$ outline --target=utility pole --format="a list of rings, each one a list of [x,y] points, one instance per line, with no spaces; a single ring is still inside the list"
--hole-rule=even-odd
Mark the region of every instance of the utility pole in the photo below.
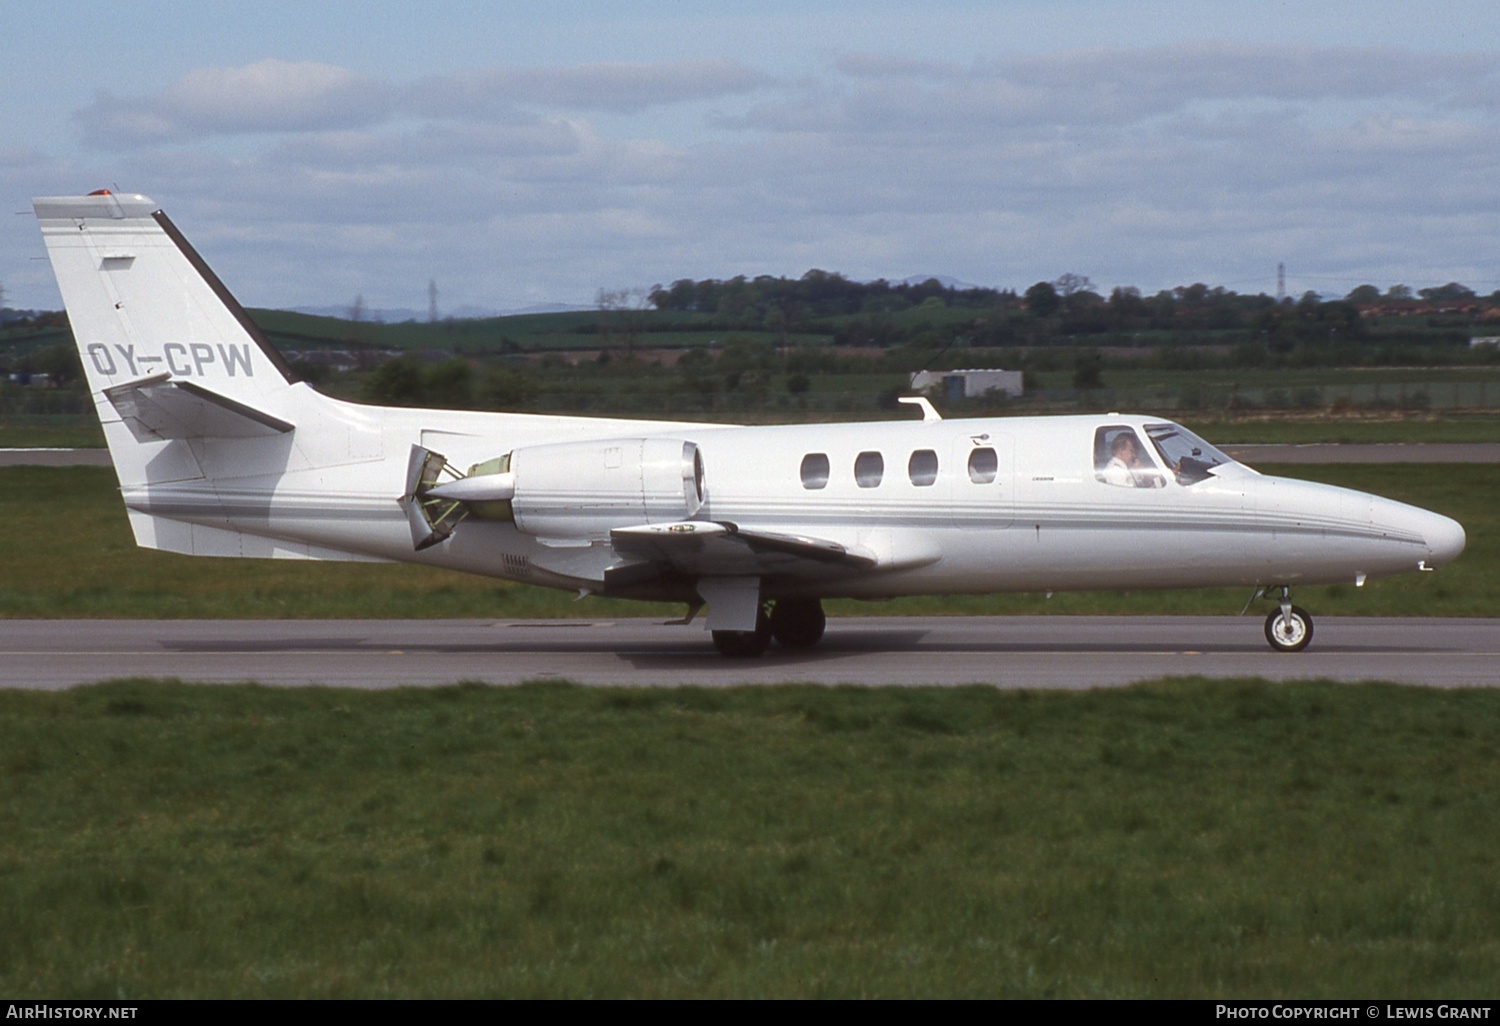
[[[1286,297],[1285,280],[1285,263],[1279,262],[1277,268],[1277,292],[1276,297],[1278,302],[1284,301]]]
[[[429,323],[435,323],[438,319],[438,310],[437,299],[438,291],[435,279],[430,279],[428,288],[429,306]]]

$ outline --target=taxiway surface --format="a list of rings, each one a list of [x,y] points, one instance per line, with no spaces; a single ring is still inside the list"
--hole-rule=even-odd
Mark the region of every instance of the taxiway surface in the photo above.
[[[1113,686],[1170,675],[1283,679],[1382,680],[1431,686],[1500,686],[1500,619],[1318,618],[1312,647],[1293,655],[1273,652],[1263,639],[1261,616],[1236,617],[884,617],[832,619],[823,642],[811,652],[791,653],[775,648],[758,660],[727,660],[717,656],[700,625],[666,625],[654,620],[582,621],[443,620],[439,621],[0,621],[0,688],[55,689],[112,678],[140,676],[218,683],[256,681],[268,684],[378,688],[476,681],[501,684],[550,679],[597,685],[647,686],[765,684],[795,681],[828,684],[912,685],[982,683],[1002,687],[1077,688]]]

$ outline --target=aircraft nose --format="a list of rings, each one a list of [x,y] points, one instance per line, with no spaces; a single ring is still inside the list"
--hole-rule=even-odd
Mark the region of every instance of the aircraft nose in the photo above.
[[[1428,513],[1422,532],[1431,556],[1430,561],[1431,565],[1441,565],[1454,559],[1464,550],[1466,542],[1466,534],[1461,524],[1450,518],[1434,513]]]

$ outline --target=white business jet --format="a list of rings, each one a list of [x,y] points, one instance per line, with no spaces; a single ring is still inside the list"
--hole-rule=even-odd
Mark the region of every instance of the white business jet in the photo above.
[[[1445,516],[1357,491],[1258,474],[1173,422],[1136,415],[943,420],[925,400],[911,400],[921,421],[753,427],[697,423],[372,407],[334,400],[297,381],[229,292],[151,199],[106,192],[33,201],[138,545],[193,555],[415,562],[589,594],[685,602],[689,622],[704,605],[715,646],[726,656],[759,656],[773,640],[789,649],[812,646],[825,632],[825,598],[1017,591],[1243,586],[1275,601],[1264,631],[1274,649],[1297,652],[1313,637],[1312,618],[1291,602],[1290,587],[1430,569],[1455,558],[1466,544],[1462,526]]]

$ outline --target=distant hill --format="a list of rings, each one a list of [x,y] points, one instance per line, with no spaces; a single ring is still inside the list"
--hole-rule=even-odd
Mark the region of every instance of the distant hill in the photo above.
[[[574,312],[590,310],[595,308],[576,304],[544,303],[515,309],[499,310],[474,306],[463,306],[441,313],[440,320],[473,320],[518,315]],[[425,322],[428,317],[428,311],[403,308],[368,308],[363,311],[363,320],[374,323],[396,324],[410,321]],[[351,306],[335,306],[286,308],[288,312],[346,320],[350,318]]]

